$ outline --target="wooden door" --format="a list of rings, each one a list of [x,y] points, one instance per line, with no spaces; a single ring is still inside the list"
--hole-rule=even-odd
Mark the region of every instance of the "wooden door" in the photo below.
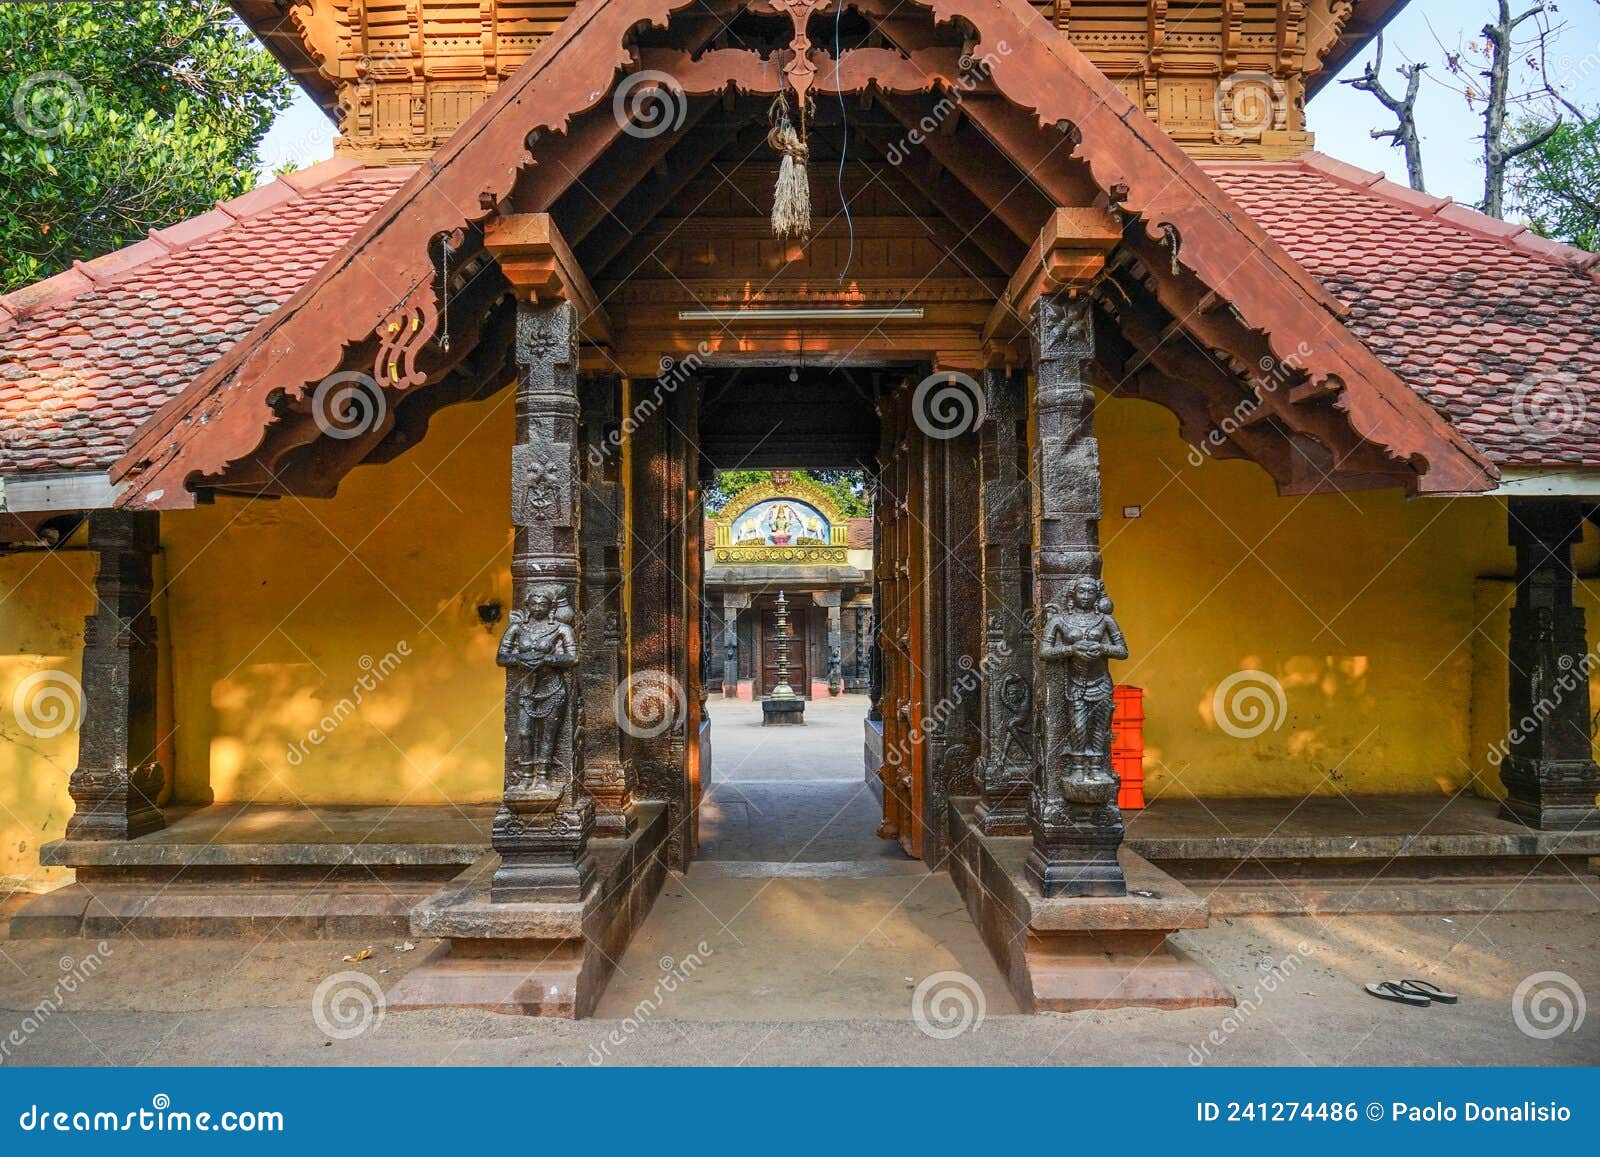
[[[881,554],[873,560],[880,587],[881,618],[878,627],[878,643],[883,671],[882,705],[884,760],[880,773],[883,789],[883,821],[878,835],[896,840],[909,856],[922,856],[925,765],[924,617],[926,584],[923,532],[925,526],[921,460],[924,437],[909,417],[910,386],[903,386],[884,403],[879,488],[875,510]]]
[[[809,638],[806,630],[807,616],[790,604],[789,623],[790,636],[788,664],[790,685],[798,695],[809,698]],[[761,635],[759,648],[760,660],[760,675],[758,697],[768,695],[778,681],[776,610],[769,606],[762,609],[760,615]]]

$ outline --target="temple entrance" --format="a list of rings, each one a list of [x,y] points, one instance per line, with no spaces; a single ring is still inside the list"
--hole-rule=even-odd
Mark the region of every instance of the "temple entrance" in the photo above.
[[[719,368],[703,376],[698,411],[705,518],[701,575],[702,661],[713,768],[698,810],[700,844],[694,868],[787,874],[875,872],[915,854],[886,832],[877,704],[882,688],[872,671],[880,648],[878,513],[883,435],[878,403],[917,367],[818,367],[780,366]]]
[[[788,615],[786,625],[780,629],[778,611],[774,603],[770,601],[759,609],[760,631],[755,637],[760,675],[756,692],[761,698],[769,697],[783,683],[792,683],[802,697],[810,698],[812,694],[809,655],[813,633],[810,629],[811,616],[807,614]],[[780,673],[780,649],[783,653],[784,660]],[[782,637],[786,630],[788,638]]]

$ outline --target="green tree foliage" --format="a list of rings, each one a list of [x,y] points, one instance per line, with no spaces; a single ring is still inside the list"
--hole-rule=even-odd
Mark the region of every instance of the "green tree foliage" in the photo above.
[[[1509,183],[1514,201],[1537,234],[1591,251],[1600,251],[1600,116],[1564,120],[1545,140],[1513,161]],[[1545,126],[1523,126],[1520,134],[1531,138]]]
[[[13,289],[139,239],[147,230],[168,225],[209,208],[218,199],[239,195],[257,184],[257,147],[276,116],[291,100],[291,80],[220,0],[161,0],[147,3],[29,3],[0,5],[0,291]]]
[[[860,470],[795,470],[790,472],[795,479],[808,481],[824,489],[836,502],[845,517],[864,517],[872,513],[867,498],[867,475]],[[771,481],[772,472],[768,470],[732,470],[719,472],[715,480],[705,491],[705,504],[708,515],[719,515],[730,499],[749,486]]]

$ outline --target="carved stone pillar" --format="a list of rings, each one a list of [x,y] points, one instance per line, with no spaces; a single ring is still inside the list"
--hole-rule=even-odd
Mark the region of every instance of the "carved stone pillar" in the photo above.
[[[1589,694],[1590,660],[1584,610],[1573,603],[1572,545],[1582,538],[1585,504],[1573,500],[1511,499],[1509,506],[1510,540],[1516,551],[1516,596],[1509,620],[1509,751],[1500,768],[1508,794],[1502,808],[1508,816],[1536,828],[1556,830],[1600,829],[1596,798],[1600,790],[1600,769],[1593,760]]]
[[[976,812],[981,832],[992,837],[1029,834],[1027,807],[1035,776],[1033,725],[1033,646],[1028,614],[1030,600],[1024,587],[1025,553],[1030,549],[1029,488],[1021,466],[1018,429],[1026,420],[1025,378],[1019,374],[994,369],[985,373],[986,419],[980,430],[983,590],[986,643],[979,801]]]
[[[153,593],[153,557],[159,546],[159,520],[156,514],[100,509],[89,516],[88,543],[99,555],[95,581],[96,611],[85,620],[85,643],[82,668],[83,713],[79,736],[79,759],[68,785],[76,809],[67,824],[66,837],[71,840],[127,840],[165,827],[164,818],[156,803],[165,778],[158,760],[157,681],[157,623],[151,608]]]
[[[740,610],[749,606],[749,594],[723,592],[723,689],[725,698],[736,698],[738,694],[739,677],[738,658],[738,618]]]
[[[594,871],[587,845],[594,823],[594,805],[583,788],[582,699],[575,686],[575,672],[586,654],[579,608],[579,546],[582,515],[578,486],[577,314],[571,303],[519,301],[516,322],[516,443],[512,450],[513,592],[515,607],[500,646],[499,663],[507,668],[505,790],[492,826],[492,845],[502,855],[491,888],[493,901],[575,901],[581,899]]]
[[[842,671],[842,593],[838,591],[815,592],[813,597],[816,604],[826,609],[828,625],[827,643],[828,649],[827,685],[830,696],[837,696],[843,690]]]
[[[1035,742],[1040,768],[1027,813],[1033,841],[1026,873],[1044,895],[1123,895],[1127,889],[1117,856],[1124,832],[1110,756],[1111,681],[1106,660],[1127,655],[1100,580],[1101,560],[1098,539],[1101,499],[1098,444],[1093,431],[1093,393],[1089,374],[1094,355],[1093,309],[1087,294],[1072,298],[1064,294],[1040,298],[1031,311],[1034,372],[1034,443],[1030,448],[1034,545],[1034,631]]]
[[[866,636],[867,626],[865,608],[858,606],[851,606],[848,674],[845,679],[845,692],[858,693],[865,689],[867,675],[865,657]]]
[[[622,525],[620,476],[621,446],[612,436],[618,427],[620,379],[611,375],[582,375],[578,381],[581,441],[583,445],[580,556],[582,584],[582,650],[579,669],[583,703],[582,760],[583,786],[594,802],[596,835],[625,836],[635,824],[635,778],[631,764],[623,760],[616,702],[620,680],[623,615],[620,558]]]

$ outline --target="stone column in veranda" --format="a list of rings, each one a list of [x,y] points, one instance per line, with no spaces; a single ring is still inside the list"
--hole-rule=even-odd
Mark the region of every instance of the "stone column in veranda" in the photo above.
[[[1020,451],[1025,440],[1018,432],[1026,423],[1026,378],[1017,372],[994,368],[984,375],[985,415],[980,431],[982,567],[985,637],[980,798],[976,812],[981,832],[988,836],[1017,836],[1029,834],[1027,807],[1035,776],[1033,729],[1033,652],[1029,622],[1030,594],[1024,587],[1026,554],[1031,548],[1029,487]]]
[[[813,600],[826,610],[828,627],[827,632],[828,661],[826,678],[829,696],[837,696],[843,691],[842,661],[842,591],[816,592]]]
[[[1101,896],[1127,893],[1118,855],[1124,832],[1110,755],[1112,695],[1109,661],[1128,657],[1102,583],[1098,525],[1102,513],[1098,443],[1094,433],[1091,367],[1094,357],[1093,309],[1088,294],[1042,296],[1032,308],[1034,441],[1030,447],[1034,560],[1034,642],[1035,736],[1039,769],[1027,813],[1033,844],[1025,866],[1027,875],[1044,896]]]
[[[1507,815],[1532,827],[1551,830],[1600,829],[1597,795],[1600,791],[1600,769],[1593,760],[1589,678],[1594,661],[1588,649],[1584,609],[1574,603],[1573,545],[1582,538],[1587,505],[1572,499],[1510,499],[1509,504],[1510,541],[1516,553],[1516,589],[1509,630],[1509,729],[1500,774],[1508,793],[1502,807]]]
[[[82,675],[83,714],[79,731],[79,761],[68,782],[75,809],[65,829],[68,840],[128,840],[166,826],[157,803],[165,778],[157,756],[160,742],[157,708],[158,664],[157,623],[153,610],[153,560],[160,539],[158,514],[99,509],[89,516],[88,546],[99,555],[95,583],[96,610],[86,620]]]
[[[580,901],[594,872],[588,842],[595,820],[594,805],[583,785],[581,669],[586,646],[579,588],[579,549],[582,505],[578,490],[579,401],[577,391],[577,315],[571,303],[519,300],[516,321],[516,442],[512,451],[511,502],[514,542],[511,568],[514,606],[497,658],[507,672],[505,788],[492,828],[492,844],[502,859],[492,878],[491,897],[495,901]]]
[[[588,374],[578,377],[582,450],[580,564],[582,591],[582,651],[578,668],[583,700],[582,761],[583,786],[595,804],[595,835],[609,837],[626,836],[636,824],[634,769],[623,757],[618,702],[624,622],[621,564],[622,507],[620,417],[621,378],[611,374]]]

